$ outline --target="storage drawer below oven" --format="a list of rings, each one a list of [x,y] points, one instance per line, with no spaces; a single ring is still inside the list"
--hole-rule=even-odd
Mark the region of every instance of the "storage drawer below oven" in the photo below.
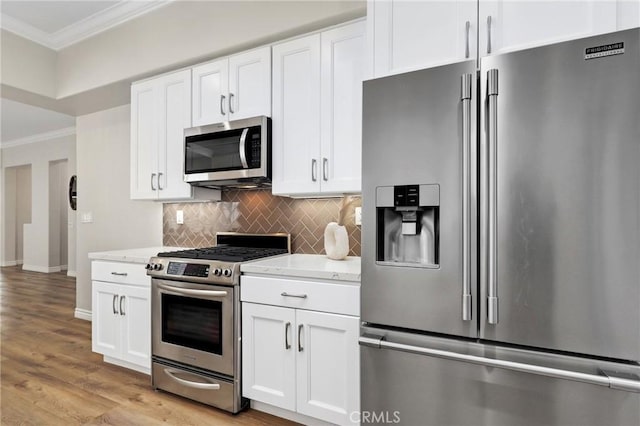
[[[239,411],[243,408],[239,390],[232,381],[224,380],[217,377],[202,373],[198,373],[175,366],[163,364],[154,360],[152,364],[152,381],[154,389],[160,389],[172,393],[209,405],[231,412],[235,413]]]

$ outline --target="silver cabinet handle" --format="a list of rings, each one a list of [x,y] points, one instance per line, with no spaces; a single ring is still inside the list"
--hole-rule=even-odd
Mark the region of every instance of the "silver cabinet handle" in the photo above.
[[[470,42],[469,38],[470,32],[470,22],[468,21],[466,21],[465,26],[465,31],[466,37],[465,35],[466,40],[465,47],[465,58],[469,58],[470,52],[469,42]]]
[[[614,389],[640,393],[640,381],[611,376],[603,370],[604,375],[599,375],[579,372],[510,361],[465,354],[443,350],[421,347],[386,341],[376,338],[361,336],[359,340],[359,345],[382,349],[387,349],[416,354],[486,366],[555,378],[575,381],[607,387]]]
[[[118,295],[116,294],[114,294],[112,304],[113,314],[116,315],[118,314],[118,309],[117,311],[116,303],[118,299]]]
[[[306,294],[290,294],[286,292],[282,292],[281,295],[281,296],[286,297],[291,297],[305,299],[309,296]]]
[[[463,206],[462,210],[463,214],[463,262],[462,315],[463,321],[471,321],[472,317],[472,302],[470,276],[470,192],[470,170],[471,164],[470,160],[471,138],[471,110],[472,88],[472,74],[463,74],[461,78],[462,125],[463,161],[463,182],[462,189],[463,195],[462,202]]]
[[[240,158],[243,168],[247,169],[248,165],[246,155],[246,139],[248,132],[249,128],[245,128],[242,133],[240,138],[239,145],[239,154]]]
[[[303,326],[302,324],[298,326],[298,352],[302,352],[304,349],[302,346],[301,337]]]
[[[156,173],[152,173],[151,176],[151,188],[154,192],[156,189],[156,187],[154,185],[154,178],[156,177]]]
[[[163,190],[163,187],[161,187],[161,178],[163,175],[163,174],[161,171],[159,174],[158,172],[157,184],[158,190]]]
[[[124,273],[118,272],[111,272],[112,275],[117,276],[127,276],[128,274],[129,273],[123,272]]]
[[[491,30],[492,18],[489,14],[489,16],[487,16],[487,54],[491,54],[492,53],[491,38]]]
[[[311,164],[311,173],[312,181],[315,182],[317,181],[317,161],[316,159],[312,159]]]
[[[120,300],[119,305],[120,315],[124,316],[126,314],[123,307],[123,303],[125,298],[124,294],[123,296],[120,296]]]
[[[498,69],[490,69],[487,74],[488,118],[488,127],[487,166],[488,177],[487,181],[488,185],[487,191],[488,197],[486,232],[487,244],[487,263],[486,267],[487,275],[487,302],[488,324],[497,324],[499,320],[498,309],[497,262],[497,231],[496,227],[497,223],[497,169],[498,119],[497,115],[498,87]]]
[[[291,346],[289,342],[289,330],[291,326],[291,323],[289,322],[288,321],[285,325],[285,349],[288,350],[292,347]]]
[[[220,385],[216,383],[206,383],[194,382],[182,379],[176,376],[175,377],[175,373],[179,373],[179,371],[164,368],[164,373],[170,378],[178,383],[187,387],[198,389],[207,390],[220,390]]]
[[[327,158],[323,158],[323,165],[322,169],[323,175],[323,179],[324,181],[328,181],[328,160]]]
[[[204,297],[223,297],[227,296],[228,292],[226,291],[214,291],[204,290],[186,289],[178,287],[171,286],[163,284],[157,284],[158,288],[166,290],[175,293],[183,295],[197,296]]]
[[[233,93],[229,93],[229,112],[233,114],[235,111],[232,106],[233,105],[233,101],[234,95]]]
[[[225,111],[224,110],[223,106],[224,100],[227,98],[223,95],[221,95],[220,102],[220,111],[221,115],[226,115]]]

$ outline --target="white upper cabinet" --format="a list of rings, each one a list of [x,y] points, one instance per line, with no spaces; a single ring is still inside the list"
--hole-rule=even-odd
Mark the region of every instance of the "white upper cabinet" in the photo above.
[[[193,113],[192,126],[198,126],[262,115],[271,116],[271,51],[270,47],[265,47],[193,67],[193,100],[192,107]]]
[[[325,193],[352,193],[361,191],[362,110],[362,85],[365,69],[365,39],[366,27],[365,22],[358,22],[350,25],[321,33],[321,190]]]
[[[639,0],[575,0],[541,1],[486,0],[470,1],[464,0],[434,1],[387,0],[368,0],[367,16],[368,20],[369,48],[372,56],[373,78],[484,56],[629,28],[640,23]]]
[[[368,0],[367,13],[370,49],[373,57],[373,77],[379,77],[462,60],[476,57],[477,36],[477,5],[474,1],[462,0],[430,1]]]
[[[311,193],[320,191],[320,183],[317,163],[320,155],[320,35],[316,34],[273,46],[273,100],[272,123],[272,152],[273,176],[272,189],[274,194]]]
[[[191,70],[184,70],[132,85],[131,122],[131,198],[159,200],[172,199],[189,199],[192,195],[192,187],[185,183],[182,163],[183,153],[183,130],[191,125]]]
[[[345,193],[357,193],[361,191],[361,142],[362,82],[365,70],[365,23],[360,21],[347,25],[279,44],[273,47],[273,183],[272,192],[278,195],[301,196],[334,195]]]
[[[613,1],[592,0],[570,1],[537,1],[479,0],[479,55],[484,56],[572,39],[616,31],[617,27],[617,3]]]

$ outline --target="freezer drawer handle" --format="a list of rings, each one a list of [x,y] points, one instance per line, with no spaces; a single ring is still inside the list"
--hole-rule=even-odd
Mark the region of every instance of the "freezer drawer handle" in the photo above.
[[[174,375],[180,371],[177,371],[164,368],[164,373],[170,378],[175,381],[184,386],[193,388],[197,389],[212,390],[220,390],[220,385],[215,383],[204,383],[194,382],[182,379]]]
[[[393,350],[451,360],[471,363],[488,367],[492,367],[555,378],[580,382],[607,387],[614,389],[640,393],[640,378],[623,378],[610,376],[606,371],[601,375],[591,374],[515,362],[453,352],[386,341],[383,336],[364,336],[359,338],[359,345],[376,348]]]

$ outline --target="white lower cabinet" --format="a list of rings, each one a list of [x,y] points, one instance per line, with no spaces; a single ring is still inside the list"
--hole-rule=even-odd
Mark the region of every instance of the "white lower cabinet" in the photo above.
[[[359,417],[357,412],[360,408],[359,389],[360,378],[358,337],[359,329],[359,317],[355,316],[294,308],[295,304],[313,306],[313,299],[331,298],[331,294],[320,294],[313,291],[304,291],[307,297],[296,299],[300,294],[273,287],[274,292],[283,299],[283,307],[256,303],[242,302],[243,396],[267,404],[335,424],[354,424]],[[258,296],[244,280],[242,285],[243,299],[255,300]],[[313,284],[329,292],[337,287],[350,287],[357,292],[357,286],[345,286],[304,282],[307,286]],[[252,277],[252,283],[264,286],[274,280]],[[280,280],[294,284],[294,280]],[[259,292],[270,291],[264,287]]]
[[[120,264],[113,262],[100,262],[94,261],[92,266],[93,286],[92,311],[92,350],[103,355],[105,361],[150,374],[151,361],[150,340],[151,342],[150,288],[148,280],[137,283],[128,283],[121,278],[133,275],[126,271],[132,267],[144,270],[144,265]],[[103,278],[104,265],[111,265],[113,270],[110,274],[121,274],[113,276],[117,282],[98,281],[94,278]]]

